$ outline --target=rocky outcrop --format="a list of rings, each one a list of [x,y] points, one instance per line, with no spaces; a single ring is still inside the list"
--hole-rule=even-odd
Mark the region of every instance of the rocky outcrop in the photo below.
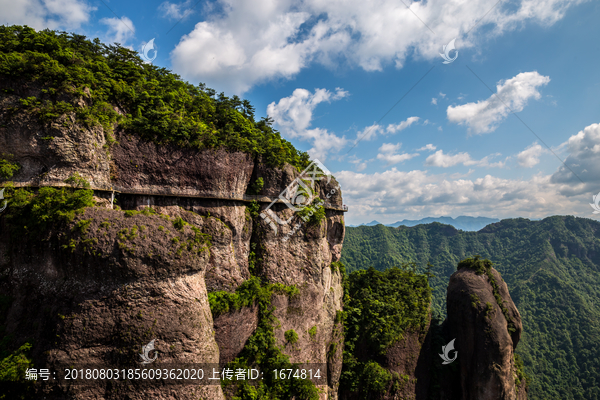
[[[520,338],[522,330],[521,317],[511,298],[506,284],[498,273],[487,260],[470,259],[463,268],[459,263],[459,270],[451,276],[447,294],[447,304],[448,314],[445,322],[448,336],[455,339],[455,348],[457,352],[458,383],[455,387],[447,386],[442,398],[468,400],[517,400],[517,392],[515,385],[516,369],[514,359],[514,353]],[[521,389],[519,398],[523,398],[524,390]]]
[[[140,348],[154,338],[159,357],[155,366],[177,363],[223,364],[237,357],[256,328],[258,316],[255,305],[212,318],[207,293],[215,291],[233,291],[251,276],[249,259],[252,252],[260,262],[255,272],[266,282],[297,286],[300,293],[292,298],[275,294],[271,300],[279,323],[275,328],[276,341],[294,361],[320,364],[329,371],[327,384],[322,386],[322,398],[335,398],[341,365],[342,338],[339,317],[343,297],[340,272],[329,266],[339,260],[344,233],[343,212],[328,208],[325,219],[317,224],[304,223],[297,215],[292,222],[302,226],[287,240],[293,225],[282,225],[276,233],[265,220],[251,216],[245,195],[251,182],[261,176],[265,184],[260,196],[277,197],[299,174],[289,165],[282,168],[269,167],[245,153],[220,150],[199,151],[159,145],[116,131],[117,144],[107,145],[102,128],[81,127],[70,115],[45,126],[26,114],[7,117],[6,108],[0,108],[4,123],[0,130],[0,147],[22,166],[11,180],[18,186],[65,186],[64,180],[76,172],[88,180],[102,201],[102,190],[125,189],[116,199],[114,210],[105,199],[102,207],[89,208],[67,225],[57,225],[40,236],[19,238],[13,235],[11,225],[0,214],[0,291],[11,297],[10,305],[1,321],[14,343],[35,342],[31,355],[37,368],[53,368],[64,365],[139,365]],[[175,385],[145,389],[136,385],[100,385],[71,388],[46,387],[44,394],[48,399],[144,398],[225,399],[220,385],[197,386]],[[332,204],[342,205],[341,192],[334,178],[329,183],[318,182],[314,192]],[[282,218],[296,215],[282,203],[271,207]],[[206,236],[205,248],[181,246],[194,241],[199,233]],[[298,333],[299,341],[292,347],[283,336],[290,329]],[[149,206],[159,214],[141,213],[126,217],[123,210],[143,211]],[[174,225],[175,218],[181,218],[187,225]],[[4,97],[3,107],[15,99]],[[261,201],[261,209],[270,203]]]
[[[397,374],[400,378],[398,388],[392,396],[386,396],[386,398],[393,399],[426,399],[431,378],[430,370],[431,366],[430,340],[427,334],[429,329],[430,324],[429,322],[423,331],[412,329],[404,334],[403,339],[387,349],[382,364],[390,371]]]

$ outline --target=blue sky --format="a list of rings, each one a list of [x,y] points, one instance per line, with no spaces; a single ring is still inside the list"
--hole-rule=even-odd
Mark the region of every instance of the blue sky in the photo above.
[[[118,42],[139,52],[153,38],[156,51],[147,52],[154,64],[169,68],[194,84],[203,82],[216,90],[248,98],[255,106],[259,117],[269,114],[284,137],[325,164],[340,181],[345,203],[350,207],[345,223],[358,224],[376,219],[385,223],[431,216],[543,217],[560,213],[598,219],[589,203],[600,190],[600,57],[600,2],[576,0],[491,0],[406,2],[385,0],[278,1],[274,0],[196,2],[45,0],[0,0],[0,23],[72,31],[109,42]],[[458,57],[447,65],[439,53],[454,38]]]

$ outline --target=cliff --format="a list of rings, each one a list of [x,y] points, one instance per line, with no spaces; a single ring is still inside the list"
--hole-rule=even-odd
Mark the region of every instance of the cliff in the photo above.
[[[17,185],[53,185],[75,171],[95,183],[107,181],[131,190],[129,194],[116,195],[122,210],[113,209],[98,190],[96,200],[105,206],[87,208],[68,223],[58,224],[45,231],[18,236],[12,226],[20,223],[17,215],[1,219],[0,253],[2,273],[2,292],[11,299],[3,321],[12,343],[34,342],[31,355],[34,365],[55,369],[65,365],[119,365],[137,360],[141,347],[154,338],[159,357],[155,365],[182,363],[223,365],[237,358],[262,319],[256,303],[212,317],[207,292],[232,292],[251,277],[251,263],[264,284],[295,285],[300,293],[290,298],[287,294],[272,294],[272,305],[278,324],[273,328],[276,345],[284,349],[291,362],[314,363],[332,371],[320,397],[336,396],[341,356],[326,354],[331,343],[340,341],[336,312],[342,309],[341,273],[329,266],[339,259],[344,232],[342,211],[327,209],[325,219],[317,224],[305,224],[291,240],[283,240],[291,228],[283,225],[276,233],[243,199],[254,174],[263,174],[266,196],[280,193],[299,174],[294,168],[267,169],[246,154],[210,150],[199,152],[161,146],[118,134],[118,143],[109,148],[110,163],[102,164],[108,158],[101,146],[79,147],[79,153],[66,153],[64,148],[40,140],[30,121],[6,127],[0,141],[9,143],[15,161],[25,166],[11,178]],[[149,398],[197,398],[224,399],[221,386],[158,388],[140,391],[140,387],[94,386],[68,390],[45,387],[46,398]],[[76,127],[71,130],[53,130],[54,142],[94,143],[94,131]],[[336,191],[332,202],[342,202],[334,178],[329,183],[317,182],[316,193]],[[43,174],[32,160],[48,160],[60,166]],[[292,346],[286,340],[283,333],[292,330],[298,333],[298,341]],[[87,171],[86,160],[99,160],[100,168]],[[279,205],[278,214],[293,214]],[[114,176],[111,181],[108,172],[112,167]]]
[[[519,398],[526,398],[524,384],[519,379],[514,352],[519,342],[522,331],[521,317],[511,298],[506,284],[498,272],[493,268],[490,261],[477,257],[460,261],[457,272],[452,275],[448,286],[447,299],[448,314],[445,322],[447,335],[455,340],[455,347],[458,352],[457,372],[458,379],[453,382],[446,379],[441,398],[468,400],[515,400]]]
[[[9,207],[0,214],[0,379],[7,398],[86,399],[309,399],[410,398],[425,399],[433,393],[429,386],[440,385],[441,399],[514,398],[516,368],[511,355],[520,335],[520,320],[505,286],[494,287],[495,272],[485,269],[506,326],[493,310],[493,324],[481,317],[482,309],[464,320],[465,300],[475,293],[487,302],[490,292],[484,281],[455,293],[456,279],[450,281],[446,334],[467,327],[456,348],[470,357],[460,362],[460,389],[441,385],[438,353],[439,326],[432,322],[430,276],[409,268],[392,268],[383,273],[370,269],[347,275],[340,260],[345,231],[341,188],[321,163],[312,163],[271,128],[268,118],[256,122],[249,103],[185,83],[167,71],[144,63],[128,49],[104,46],[73,34],[39,33],[25,27],[0,27],[0,63],[0,181]],[[170,374],[168,379],[137,378],[138,371],[173,371],[194,367],[214,372],[257,370],[258,378],[252,380],[181,382]],[[128,379],[65,379],[65,372],[109,369],[127,372]],[[272,372],[296,368],[297,363],[320,373],[319,379],[282,378]],[[23,382],[26,368],[49,371],[51,379]],[[479,379],[471,377],[480,367],[487,372]],[[8,388],[8,380],[20,383]]]
[[[179,130],[163,140],[149,137],[150,122],[142,129],[131,129],[131,107],[123,106],[117,95],[112,104],[100,103],[97,83],[72,90],[69,82],[55,82],[23,73],[11,76],[8,66],[0,77],[0,158],[3,168],[0,178],[9,206],[0,216],[1,355],[18,356],[21,345],[32,346],[21,365],[58,371],[65,367],[140,366],[140,352],[152,339],[158,357],[152,367],[187,364],[221,367],[230,362],[245,363],[248,368],[281,368],[300,361],[321,369],[325,378],[307,391],[321,399],[336,398],[341,362],[341,321],[335,317],[342,308],[341,272],[330,265],[339,260],[344,233],[342,198],[336,179],[319,169],[324,178],[312,182],[309,195],[325,200],[323,206],[312,205],[314,216],[294,212],[277,197],[295,182],[308,162],[266,125],[235,109],[226,98],[215,100],[198,90],[182,85],[197,106],[213,107],[213,113],[235,121],[247,131],[235,134],[225,130],[239,128],[203,118],[199,123],[212,126],[211,136],[175,143]],[[213,385],[154,385],[93,382],[85,386],[52,381],[38,382],[24,391],[29,396],[61,399],[230,398],[242,387]],[[165,77],[161,70],[118,58],[124,53],[112,52],[118,66]],[[296,389],[269,382],[255,389],[291,397]],[[260,213],[270,207],[271,215],[291,222],[274,227]],[[231,300],[244,295],[250,283],[257,284],[247,302],[240,306]],[[14,33],[43,40],[46,35],[18,27]],[[167,84],[155,82],[151,92],[162,96]],[[224,299],[232,305],[225,311],[218,309]],[[77,64],[86,63],[81,46]],[[57,58],[68,69],[72,60]],[[297,337],[291,344],[288,332],[294,332]],[[96,122],[83,118],[93,112]],[[330,349],[339,343],[338,351],[331,353]],[[65,48],[74,45],[66,39]]]

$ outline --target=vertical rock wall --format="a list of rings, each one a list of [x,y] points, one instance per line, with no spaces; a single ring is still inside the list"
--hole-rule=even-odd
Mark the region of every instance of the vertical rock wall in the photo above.
[[[246,154],[209,150],[201,152],[159,146],[122,135],[108,153],[92,143],[97,135],[81,127],[66,131],[58,129],[55,135],[88,146],[76,145],[77,152],[60,146],[53,151],[49,147],[31,145],[42,140],[33,123],[22,121],[13,127],[22,138],[21,148],[14,143],[10,149],[16,160],[25,166],[13,179],[18,184],[59,184],[74,171],[103,187],[115,184],[145,193],[117,196],[122,209],[143,210],[149,205],[161,215],[138,214],[127,217],[123,211],[101,208],[89,208],[68,225],[59,225],[34,237],[15,237],[7,221],[0,215],[0,289],[12,300],[1,322],[16,343],[34,342],[32,357],[37,368],[65,365],[109,365],[122,362],[138,364],[141,347],[154,338],[159,357],[154,365],[173,363],[225,363],[237,357],[257,325],[257,307],[253,306],[221,315],[213,321],[207,297],[208,292],[222,290],[232,292],[250,276],[248,257],[253,243],[262,259],[258,273],[265,282],[298,286],[300,294],[292,299],[274,294],[272,301],[279,324],[275,331],[277,342],[294,361],[321,363],[331,371],[328,385],[323,387],[323,398],[335,398],[341,363],[342,342],[340,321],[335,319],[343,297],[340,272],[329,267],[333,261],[339,260],[344,232],[342,211],[329,210],[321,224],[304,224],[290,240],[282,240],[292,227],[283,225],[276,234],[263,219],[250,217],[246,202],[230,199],[203,199],[195,196],[218,193],[236,198],[245,194],[252,177],[263,177],[266,183],[262,195],[278,195],[299,173],[292,168],[276,169],[257,164]],[[49,399],[142,398],[225,399],[220,386],[172,386],[149,389],[133,386],[99,384],[91,387],[48,388],[44,394]],[[336,188],[330,202],[341,205],[341,192],[333,179],[329,184],[319,184],[315,191],[323,197]],[[193,241],[197,233],[192,228],[211,238],[204,249],[191,249],[181,244]],[[293,329],[300,337],[294,347],[286,343],[283,332]],[[291,210],[277,204],[275,213],[292,216]],[[45,173],[43,165],[49,161],[61,167]],[[173,224],[177,217],[188,224],[180,228]],[[3,133],[0,143],[8,143],[7,135]],[[100,169],[90,168],[96,158]]]

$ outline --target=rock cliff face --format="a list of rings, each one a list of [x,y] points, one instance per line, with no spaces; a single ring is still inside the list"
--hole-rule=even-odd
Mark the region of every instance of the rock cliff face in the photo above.
[[[276,342],[294,362],[320,363],[329,370],[328,383],[321,386],[323,399],[335,398],[341,365],[341,344],[333,353],[329,351],[334,343],[341,343],[341,325],[335,314],[342,309],[341,273],[329,266],[339,260],[344,233],[343,212],[329,207],[324,220],[318,224],[304,224],[290,240],[282,240],[293,227],[283,226],[275,233],[265,220],[251,216],[246,195],[250,182],[263,177],[264,187],[258,198],[263,209],[299,175],[290,165],[282,169],[267,167],[245,153],[220,150],[195,151],[145,142],[117,131],[117,144],[106,146],[102,129],[79,126],[70,115],[64,116],[67,128],[58,122],[43,126],[26,115],[8,119],[2,106],[4,123],[0,131],[1,152],[11,154],[22,168],[11,180],[18,186],[64,186],[64,180],[75,172],[89,180],[103,207],[88,208],[67,226],[57,226],[39,236],[16,237],[5,219],[0,214],[0,291],[11,299],[1,322],[15,343],[33,342],[32,357],[37,368],[52,368],[61,365],[104,365],[139,362],[140,348],[154,338],[159,357],[155,366],[172,363],[226,363],[238,356],[258,324],[258,311],[255,305],[212,317],[207,292],[232,291],[251,276],[249,259],[252,252],[258,260],[256,273],[266,282],[298,286],[298,296],[274,295],[272,301],[279,324],[275,328]],[[220,386],[171,386],[140,390],[139,386],[97,385],[67,389],[49,386],[44,389],[46,398],[66,399],[127,398],[225,399]],[[323,198],[330,192],[329,203],[341,209],[341,192],[334,178],[328,183],[318,181],[314,191]],[[280,216],[293,217],[293,212],[280,203],[271,208]],[[299,337],[293,346],[284,339],[284,332],[293,329]],[[159,214],[131,213],[126,216],[124,210],[142,211],[150,206]],[[114,188],[119,209],[111,209],[109,197]],[[173,224],[180,217],[186,224]],[[6,107],[11,96],[3,98]]]
[[[463,261],[459,266],[459,270],[451,276],[447,294],[448,317],[445,323],[449,337],[455,338],[455,348],[457,352],[458,380],[457,385],[447,385],[442,398],[468,400],[511,400],[526,398],[524,387],[515,387],[516,369],[514,358],[514,351],[520,339],[522,330],[521,317],[511,298],[506,284],[496,270],[483,260],[476,260],[470,264]],[[479,271],[469,266],[480,266]],[[471,265],[460,268],[462,263]]]

